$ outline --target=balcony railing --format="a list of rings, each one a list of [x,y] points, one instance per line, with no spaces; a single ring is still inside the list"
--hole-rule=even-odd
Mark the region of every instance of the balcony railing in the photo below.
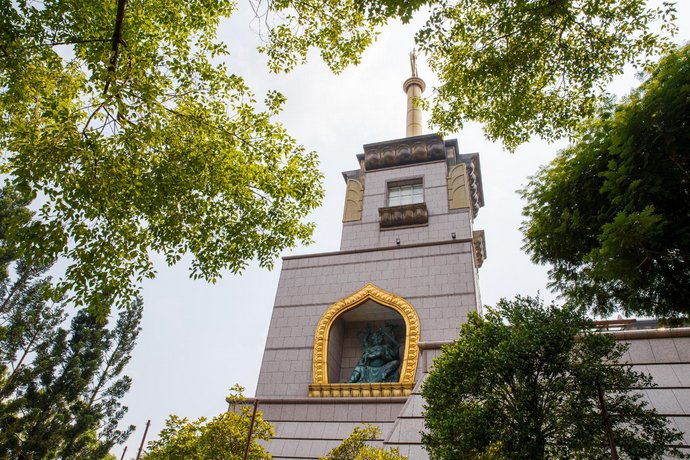
[[[424,224],[428,223],[428,211],[425,202],[405,205],[379,208],[379,222],[382,229],[386,228]]]

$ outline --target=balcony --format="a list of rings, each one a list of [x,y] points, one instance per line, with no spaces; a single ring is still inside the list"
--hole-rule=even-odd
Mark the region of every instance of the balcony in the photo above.
[[[379,208],[379,221],[381,229],[405,226],[428,224],[428,212],[426,203],[418,203]]]

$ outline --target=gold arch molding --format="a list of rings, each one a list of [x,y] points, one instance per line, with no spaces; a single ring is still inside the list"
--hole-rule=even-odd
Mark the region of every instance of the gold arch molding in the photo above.
[[[321,317],[316,327],[313,356],[313,383],[309,389],[310,396],[400,396],[410,394],[414,384],[419,354],[418,345],[420,337],[420,325],[418,316],[412,305],[403,298],[379,288],[371,283],[367,283],[362,289],[332,304]],[[328,367],[327,362],[329,333],[334,322],[340,315],[359,306],[369,300],[373,301],[398,312],[402,317],[406,326],[406,332],[403,361],[401,365],[400,380],[396,383],[340,384],[332,384],[328,382]]]

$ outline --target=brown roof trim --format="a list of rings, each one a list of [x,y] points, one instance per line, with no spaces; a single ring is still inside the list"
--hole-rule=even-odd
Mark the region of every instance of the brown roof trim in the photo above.
[[[601,331],[601,333],[613,335],[618,340],[636,340],[649,339],[672,338],[690,337],[690,327],[682,327],[680,328],[646,329],[634,330],[610,331]]]
[[[264,404],[340,404],[363,403],[404,403],[408,401],[409,396],[403,396],[399,397],[290,397],[273,397],[247,398],[238,404],[252,404],[258,399],[259,405]],[[229,402],[226,397],[226,402]]]
[[[359,249],[340,251],[318,253],[302,255],[284,256],[282,260],[291,260],[342,255],[356,254],[363,253],[413,248],[437,246],[454,244],[471,243],[473,242],[472,238],[464,238],[466,239],[461,239],[423,243],[378,247]]]
[[[453,340],[446,340],[444,341],[429,341],[419,342],[417,347],[421,350],[434,349],[439,349],[443,346],[446,345],[450,345],[456,342]]]

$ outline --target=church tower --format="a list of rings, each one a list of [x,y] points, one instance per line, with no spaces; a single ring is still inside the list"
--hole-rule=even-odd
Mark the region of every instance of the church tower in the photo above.
[[[420,443],[423,420],[419,386],[441,346],[457,338],[459,324],[480,305],[478,270],[486,256],[483,232],[473,230],[473,221],[483,204],[482,179],[478,153],[460,153],[457,140],[422,133],[421,111],[416,102],[426,87],[423,80],[417,76],[415,56],[411,55],[412,76],[402,85],[408,99],[406,138],[363,145],[363,152],[356,156],[359,168],[343,172],[346,188],[340,251],[284,258],[255,397],[265,419],[275,425],[276,435],[267,448],[275,459],[316,459],[325,455],[363,422],[380,426],[382,436],[374,444],[399,448],[402,454],[412,459],[428,458]]]

